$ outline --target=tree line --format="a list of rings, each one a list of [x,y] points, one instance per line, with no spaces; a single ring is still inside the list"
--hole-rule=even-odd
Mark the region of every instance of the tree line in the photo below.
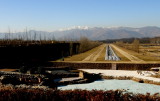
[[[116,41],[115,44],[121,47],[125,47],[124,48],[132,50],[139,53],[140,45],[140,41],[138,39],[134,39],[134,40],[131,44],[129,43],[125,43],[122,41]]]

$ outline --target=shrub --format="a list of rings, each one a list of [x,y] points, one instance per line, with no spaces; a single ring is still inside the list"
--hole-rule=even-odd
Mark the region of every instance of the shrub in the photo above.
[[[109,91],[95,90],[90,91],[84,90],[67,90],[63,91],[59,90],[51,90],[33,89],[13,89],[11,90],[0,90],[0,101],[159,101],[160,99],[160,95],[157,94],[151,95],[148,93],[146,95],[140,94],[134,94],[126,92],[119,90],[114,91],[110,90]]]
[[[26,73],[27,72],[27,68],[24,66],[23,66],[19,69],[21,73]]]

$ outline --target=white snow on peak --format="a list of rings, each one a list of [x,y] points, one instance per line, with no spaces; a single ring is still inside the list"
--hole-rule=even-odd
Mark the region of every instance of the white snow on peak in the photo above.
[[[66,28],[59,29],[59,31],[64,31],[76,29],[81,29],[88,30],[90,28],[87,26],[72,26],[74,27]]]

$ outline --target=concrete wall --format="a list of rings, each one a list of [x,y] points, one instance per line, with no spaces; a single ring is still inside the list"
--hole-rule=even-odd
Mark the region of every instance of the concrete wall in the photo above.
[[[138,63],[112,63],[114,64],[110,63],[79,63],[63,62],[52,62],[52,65],[50,66],[54,67],[67,66],[77,69],[105,69],[120,70],[150,70],[150,68],[155,67],[160,67],[160,63],[149,63],[151,64],[145,63],[142,64]]]

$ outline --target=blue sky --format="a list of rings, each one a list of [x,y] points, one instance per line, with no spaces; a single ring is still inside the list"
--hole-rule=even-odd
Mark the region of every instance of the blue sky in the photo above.
[[[160,28],[160,0],[0,0],[0,32],[7,32],[10,27],[11,31],[23,31],[25,28],[46,31],[53,31],[62,28],[66,28],[74,26],[78,26],[101,27],[110,27],[117,26],[132,27],[155,26],[159,26]]]

